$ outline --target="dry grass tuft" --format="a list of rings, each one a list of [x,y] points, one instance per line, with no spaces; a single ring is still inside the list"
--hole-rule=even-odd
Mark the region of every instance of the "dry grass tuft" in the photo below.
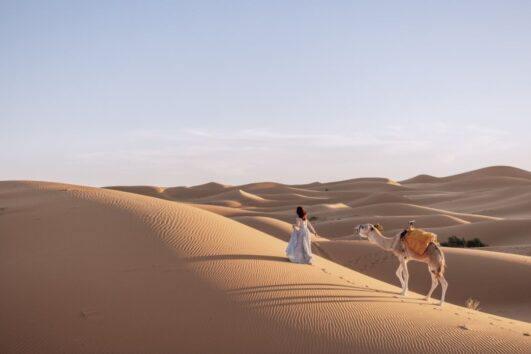
[[[476,299],[472,298],[468,298],[465,302],[465,307],[469,309],[479,311],[480,309],[479,304],[480,306],[480,301]]]

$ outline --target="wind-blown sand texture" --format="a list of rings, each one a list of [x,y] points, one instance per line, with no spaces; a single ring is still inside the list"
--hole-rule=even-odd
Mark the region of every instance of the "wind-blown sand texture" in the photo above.
[[[391,236],[401,231],[414,218],[418,227],[437,233],[439,241],[446,241],[452,234],[468,239],[479,238],[490,247],[459,250],[445,248],[449,260],[446,274],[450,284],[446,300],[462,306],[469,297],[478,298],[482,311],[531,322],[531,281],[531,258],[510,255],[500,256],[486,251],[504,252],[527,256],[531,254],[531,172],[509,167],[497,166],[441,178],[425,175],[398,182],[383,178],[362,178],[344,181],[290,186],[277,183],[257,183],[239,186],[220,185],[209,194],[200,187],[178,187],[182,194],[173,192],[170,198],[164,188],[160,188],[159,197],[189,203],[198,203],[199,207],[240,222],[283,240],[288,240],[296,206],[302,205],[307,208],[321,237],[317,241],[317,253],[350,268],[395,285],[400,284],[394,273],[397,265],[394,256],[360,241],[352,233],[357,224],[370,222],[383,224],[386,235]],[[424,265],[412,263],[411,288],[422,293],[428,292],[431,281]],[[264,200],[249,200],[241,191],[249,193]],[[364,252],[377,255],[376,259],[385,259],[384,264],[368,256]],[[123,190],[139,193],[132,187],[118,187]],[[230,192],[231,200],[225,198]],[[200,193],[197,198],[191,193]],[[472,263],[477,265],[470,271]],[[506,285],[509,279],[513,285]]]
[[[399,288],[376,279],[367,269],[355,270],[338,251],[333,249],[345,242],[356,258],[371,253],[386,254],[361,241],[339,240],[341,233],[316,240],[315,249],[338,263],[317,256],[313,266],[288,263],[284,253],[286,243],[280,239],[290,228],[292,204],[278,202],[269,189],[286,188],[316,201],[309,207],[319,212],[315,225],[333,220],[336,211],[343,218],[358,218],[343,212],[352,209],[348,201],[335,197],[318,202],[327,192],[318,191],[323,186],[315,184],[306,193],[303,186],[255,185],[248,188],[216,186],[214,193],[236,198],[247,207],[210,206],[205,204],[209,194],[198,192],[201,204],[191,205],[190,188],[173,188],[171,197],[164,188],[135,188],[162,197],[158,198],[112,190],[43,182],[0,182],[0,345],[0,353],[84,353],[107,352],[119,353],[210,352],[237,353],[307,352],[444,353],[461,352],[528,353],[531,347],[531,324],[449,304],[441,308],[413,293],[406,297],[398,297]],[[529,273],[529,257],[480,251],[454,250],[447,252],[450,267],[469,264],[464,257],[468,252],[473,255],[470,264],[496,262],[495,268],[504,267],[521,277]],[[517,289],[516,281],[504,283],[508,289],[497,299],[506,298],[510,307],[511,293],[520,292],[514,303],[524,302],[529,285],[524,278]],[[174,202],[179,190],[187,191],[187,203]],[[450,293],[458,291],[458,278],[452,282],[449,269]],[[337,184],[348,194],[355,182]],[[243,193],[231,193],[231,188],[260,197],[255,198]]]

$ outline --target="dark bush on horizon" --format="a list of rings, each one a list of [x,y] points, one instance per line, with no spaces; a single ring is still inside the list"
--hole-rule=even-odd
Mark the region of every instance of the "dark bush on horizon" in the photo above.
[[[484,243],[478,238],[474,238],[474,239],[466,241],[466,247],[470,247],[468,248],[475,247],[485,247],[488,245]]]
[[[463,248],[468,247],[468,248],[479,247],[485,247],[488,245],[484,243],[478,238],[475,238],[471,240],[465,240],[464,238],[460,238],[454,235],[449,237],[447,242],[442,242],[441,245],[447,247],[459,247]]]

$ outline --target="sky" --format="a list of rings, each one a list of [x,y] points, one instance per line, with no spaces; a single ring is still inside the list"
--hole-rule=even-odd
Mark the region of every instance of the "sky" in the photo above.
[[[292,183],[322,182],[373,176],[402,180],[422,173],[444,176],[492,165],[510,165],[531,171],[531,1],[332,1],[52,1],[0,0],[0,180],[24,179],[56,181],[96,186],[119,185],[193,185],[214,181],[233,185],[261,181]]]

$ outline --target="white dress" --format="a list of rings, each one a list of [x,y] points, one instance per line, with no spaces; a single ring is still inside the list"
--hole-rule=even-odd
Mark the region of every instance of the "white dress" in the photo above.
[[[303,263],[310,264],[312,263],[311,240],[310,227],[315,234],[315,230],[311,224],[308,220],[302,220],[301,218],[297,218],[286,251],[287,256],[291,262],[298,263]]]

